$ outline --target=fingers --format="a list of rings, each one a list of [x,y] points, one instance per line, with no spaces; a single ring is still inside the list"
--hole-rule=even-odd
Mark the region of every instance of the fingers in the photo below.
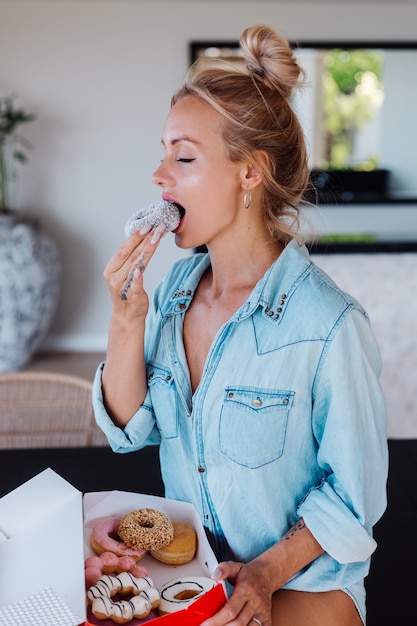
[[[253,610],[248,602],[238,606],[229,600],[220,611],[211,618],[202,623],[201,626],[224,626],[228,625],[237,626],[245,626],[249,624],[253,616]]]
[[[139,231],[134,232],[129,238],[125,240],[117,251],[109,261],[104,271],[104,277],[108,284],[111,292],[115,294],[117,293],[122,301],[126,301],[129,292],[136,292],[142,289],[140,278],[145,270],[157,248],[161,238],[166,233],[166,226],[160,225],[153,230],[143,228]],[[133,288],[137,285],[138,289]]]
[[[111,274],[118,271],[125,266],[128,261],[132,262],[140,249],[142,244],[148,249],[148,252],[158,243],[166,230],[164,226],[162,230],[158,226],[153,232],[149,226],[146,229],[144,228],[139,231],[136,231],[125,240],[107,264],[104,274]]]
[[[235,562],[221,562],[212,574],[212,578],[219,581],[228,579],[234,587],[233,593],[225,604],[214,616],[203,622],[201,626],[255,626],[254,618],[259,619],[263,626],[271,626],[271,606],[272,590],[266,588],[251,567]]]
[[[202,623],[201,626],[254,626],[252,619],[254,615],[254,609],[250,602],[239,602],[233,601],[233,597],[212,617]],[[267,622],[265,622],[265,626],[266,626]]]
[[[242,563],[231,561],[219,563],[215,570],[211,576],[214,580],[224,580],[229,579],[232,583],[237,576],[242,567]]]

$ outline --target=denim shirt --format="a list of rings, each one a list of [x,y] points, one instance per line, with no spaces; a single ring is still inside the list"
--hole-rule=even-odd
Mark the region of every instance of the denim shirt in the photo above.
[[[105,411],[101,388],[101,363],[94,382],[93,401],[97,423],[105,433],[114,452],[130,452],[150,444],[160,444],[161,467],[166,497],[193,503],[214,541],[218,558],[248,561],[275,544],[301,516],[325,553],[285,583],[288,589],[319,591],[343,588],[354,598],[364,620],[365,602],[363,583],[376,544],[371,530],[386,508],[387,448],[385,406],[379,382],[381,358],[365,311],[356,300],[339,289],[326,274],[313,263],[305,246],[292,241],[255,287],[248,299],[218,332],[207,357],[201,382],[193,395],[182,338],[184,316],[203,273],[210,266],[209,254],[197,254],[177,262],[156,289],[147,322],[145,354],[149,389],[145,401],[123,430],[115,426]]]

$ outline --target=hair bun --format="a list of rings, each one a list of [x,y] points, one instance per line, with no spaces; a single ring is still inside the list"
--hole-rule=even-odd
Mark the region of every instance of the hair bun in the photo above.
[[[250,75],[258,82],[264,83],[269,89],[276,90],[286,99],[290,96],[294,88],[301,86],[304,75],[303,71],[299,66],[287,39],[280,35],[270,27],[265,25],[255,25],[244,30],[240,39],[240,45],[243,51],[247,69]]]

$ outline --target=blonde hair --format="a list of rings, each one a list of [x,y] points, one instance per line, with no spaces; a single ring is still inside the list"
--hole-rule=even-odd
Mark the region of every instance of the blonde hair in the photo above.
[[[304,72],[299,66],[288,41],[267,25],[255,25],[243,31],[240,41],[244,62],[241,68],[237,65],[197,60],[188,71],[183,85],[172,97],[171,106],[188,95],[197,96],[213,106],[223,117],[222,133],[230,160],[235,161],[250,159],[261,167],[264,175],[263,203],[266,223],[272,236],[283,243],[294,237],[298,238],[300,224],[299,206],[308,184],[309,176],[306,146],[302,129],[289,101],[294,89],[303,86]],[[268,155],[268,162],[257,157],[256,151],[262,151]]]

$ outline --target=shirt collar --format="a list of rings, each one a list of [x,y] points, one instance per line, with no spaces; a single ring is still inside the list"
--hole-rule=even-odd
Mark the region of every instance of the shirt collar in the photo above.
[[[284,315],[286,306],[292,294],[312,263],[305,245],[300,245],[293,239],[284,249],[282,253],[256,285],[246,302],[235,314],[232,319],[238,321],[245,318],[253,313],[257,307],[262,307],[262,316],[274,323],[279,323]],[[178,283],[173,289],[166,312],[167,315],[182,313],[189,307],[201,277],[210,265],[210,254],[196,254],[191,261],[192,265],[191,269],[183,279],[179,279]]]

